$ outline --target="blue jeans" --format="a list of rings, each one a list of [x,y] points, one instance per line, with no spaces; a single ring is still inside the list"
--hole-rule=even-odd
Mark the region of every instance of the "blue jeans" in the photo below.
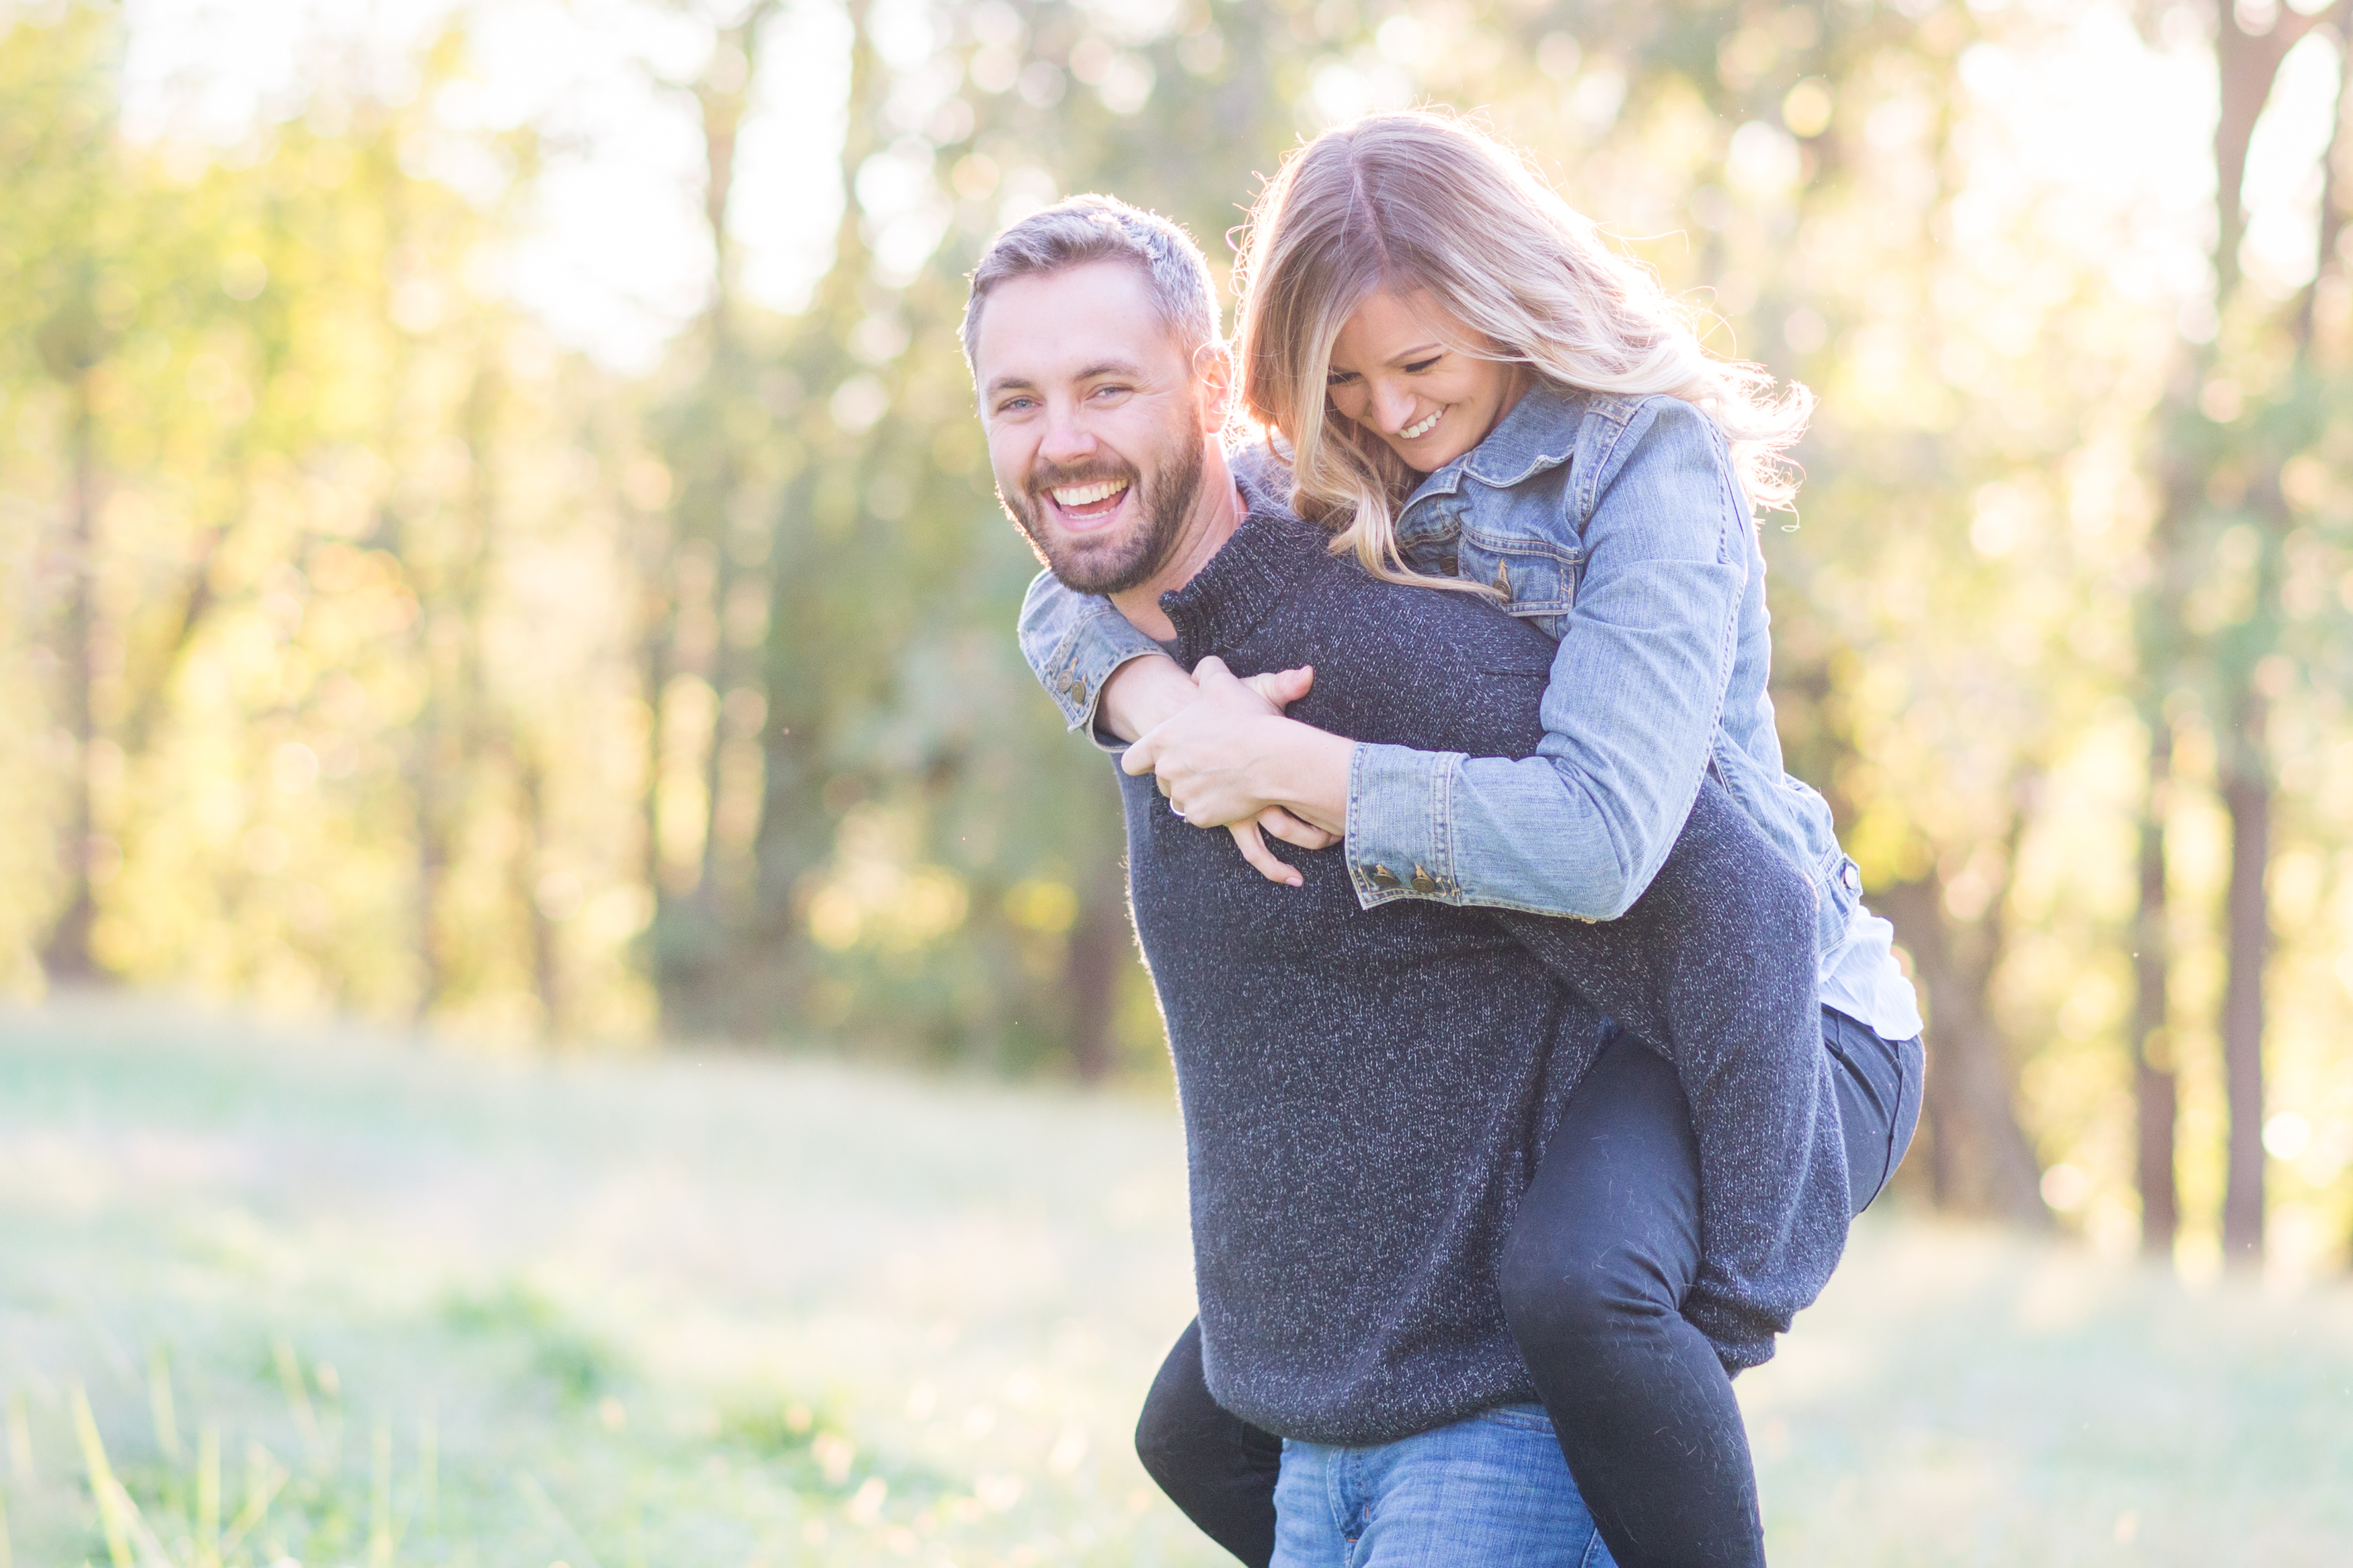
[[[1534,1404],[1506,1406],[1395,1442],[1371,1447],[1335,1447],[1284,1440],[1275,1495],[1277,1521],[1273,1568],[1612,1568],[1612,1559],[1577,1489],[1543,1406]]]

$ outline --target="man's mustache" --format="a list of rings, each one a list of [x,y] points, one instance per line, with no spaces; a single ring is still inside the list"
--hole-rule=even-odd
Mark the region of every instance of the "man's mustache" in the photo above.
[[[1066,467],[1039,464],[1033,467],[1026,483],[1027,493],[1033,498],[1040,497],[1051,489],[1074,487],[1108,480],[1124,480],[1133,487],[1141,478],[1131,465],[1097,462]]]

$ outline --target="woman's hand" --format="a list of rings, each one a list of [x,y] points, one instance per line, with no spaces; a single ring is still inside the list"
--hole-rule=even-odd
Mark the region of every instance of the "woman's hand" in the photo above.
[[[1130,660],[1114,670],[1099,695],[1098,728],[1118,739],[1131,742],[1198,700],[1198,689],[1193,679],[1167,657],[1153,656]],[[1319,850],[1337,841],[1337,837],[1306,823],[1277,805],[1261,812],[1253,819],[1226,825],[1245,859],[1270,879],[1291,886],[1303,885],[1299,872],[1271,852],[1264,839],[1269,835],[1308,850]],[[1279,710],[1308,690],[1313,673],[1303,669],[1254,676],[1246,683]]]
[[[1320,850],[1339,842],[1339,837],[1309,824],[1280,806],[1270,806],[1250,820],[1225,825],[1244,858],[1270,880],[1294,888],[1304,885],[1303,874],[1270,850],[1261,834],[1268,834],[1310,851]]]
[[[1229,826],[1245,857],[1269,879],[1300,886],[1299,875],[1267,850],[1258,833],[1261,828],[1303,847],[1325,847],[1345,833],[1346,784],[1352,742],[1285,718],[1282,710],[1312,686],[1313,669],[1283,671],[1240,680],[1213,657],[1195,668],[1198,699],[1131,745],[1121,763],[1131,775],[1152,772],[1176,811],[1195,826]]]

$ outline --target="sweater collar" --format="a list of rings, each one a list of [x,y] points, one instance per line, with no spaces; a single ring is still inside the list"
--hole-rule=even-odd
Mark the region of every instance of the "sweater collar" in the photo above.
[[[1160,605],[1178,631],[1178,660],[1189,670],[1204,658],[1231,648],[1251,634],[1301,575],[1324,542],[1317,531],[1297,518],[1287,504],[1252,475],[1235,475],[1248,513],[1232,536],[1188,583],[1161,596]]]

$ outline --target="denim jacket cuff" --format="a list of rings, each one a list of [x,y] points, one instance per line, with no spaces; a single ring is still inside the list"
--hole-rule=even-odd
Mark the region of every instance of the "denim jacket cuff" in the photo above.
[[[1095,716],[1103,688],[1113,671],[1132,659],[1148,655],[1165,655],[1165,649],[1113,610],[1101,608],[1077,621],[1062,639],[1040,674],[1041,682],[1063,715],[1069,731],[1084,731],[1102,750],[1122,750],[1126,742],[1106,740],[1096,731]]]
[[[1362,907],[1367,910],[1396,899],[1420,897],[1451,900],[1461,895],[1450,860],[1449,805],[1463,754],[1414,751],[1401,746],[1357,743],[1351,753],[1345,854],[1353,887]]]

